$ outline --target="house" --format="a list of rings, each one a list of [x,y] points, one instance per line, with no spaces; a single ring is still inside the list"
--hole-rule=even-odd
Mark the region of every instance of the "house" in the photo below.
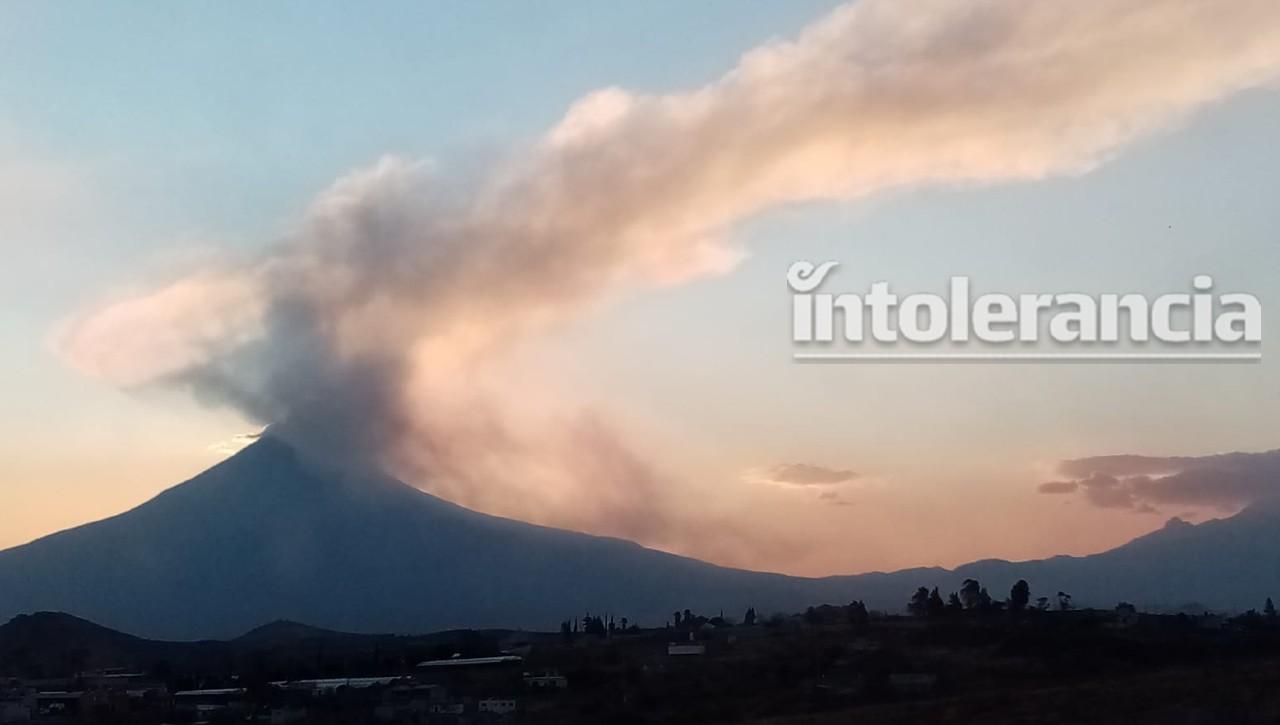
[[[517,701],[513,699],[506,699],[489,698],[478,701],[478,712],[496,714],[505,714],[514,712],[517,708]]]
[[[567,689],[568,683],[567,678],[555,672],[546,672],[535,674],[526,672],[523,676],[523,681],[526,688],[540,690],[558,690]]]
[[[174,707],[177,712],[198,720],[204,720],[227,716],[233,717],[247,713],[250,709],[245,688],[219,688],[179,691],[173,694]]]
[[[35,696],[36,714],[42,717],[77,717],[81,711],[81,704],[84,693],[83,691],[61,691],[53,691],[37,692]]]

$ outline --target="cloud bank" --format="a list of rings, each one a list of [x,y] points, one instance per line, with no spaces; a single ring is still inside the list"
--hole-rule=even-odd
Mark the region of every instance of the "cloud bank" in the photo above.
[[[1058,471],[1071,479],[1040,484],[1039,492],[1051,494],[1083,494],[1085,500],[1094,506],[1153,512],[1161,505],[1202,506],[1231,511],[1258,501],[1280,496],[1280,449],[1261,453],[1230,453],[1198,457],[1155,457],[1131,455],[1103,456],[1063,461]]]
[[[727,235],[735,223],[779,205],[810,200],[844,200],[914,185],[987,183],[1085,172],[1138,138],[1233,93],[1270,81],[1280,68],[1280,6],[1272,0],[864,0],[837,9],[789,42],[772,42],[746,53],[726,75],[702,88],[662,95],[607,89],[585,96],[532,148],[482,174],[452,175],[423,163],[388,158],[339,180],[318,198],[290,235],[253,255],[195,271],[167,286],[102,305],[71,320],[59,336],[61,353],[78,368],[122,386],[160,385],[184,387],[206,401],[235,407],[303,448],[341,460],[368,460],[405,472],[426,488],[473,507],[551,524],[624,535],[659,546],[682,536],[672,493],[678,485],[599,416],[529,405],[530,388],[507,382],[522,344],[573,320],[617,294],[726,271],[740,254]]]

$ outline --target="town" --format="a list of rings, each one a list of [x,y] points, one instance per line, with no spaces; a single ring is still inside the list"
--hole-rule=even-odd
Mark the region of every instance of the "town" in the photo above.
[[[0,627],[0,723],[440,723],[560,723],[843,722],[856,713],[859,722],[1058,722],[1069,712],[1088,722],[1263,722],[1280,716],[1280,696],[1270,684],[1280,672],[1280,621],[1269,598],[1259,610],[1228,617],[1209,612],[1143,613],[1125,602],[1107,610],[1074,608],[1067,592],[1037,597],[1023,580],[1001,599],[972,579],[951,596],[922,585],[897,612],[870,611],[860,602],[813,606],[800,613],[758,613],[749,606],[737,616],[676,610],[661,626],[641,626],[620,615],[588,613],[563,622],[559,632],[455,631],[424,635],[367,635],[331,632],[288,622],[269,624],[230,641],[168,642],[139,639],[60,613],[22,615]]]

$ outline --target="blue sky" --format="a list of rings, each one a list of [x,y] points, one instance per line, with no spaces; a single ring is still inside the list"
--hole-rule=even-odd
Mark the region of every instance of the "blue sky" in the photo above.
[[[578,405],[610,411],[621,427],[711,500],[718,515],[748,519],[773,506],[816,537],[792,570],[809,573],[1095,550],[1159,525],[1164,517],[1097,509],[1034,493],[1057,459],[1122,452],[1174,455],[1275,448],[1280,368],[1269,360],[1258,366],[806,367],[790,363],[784,271],[796,259],[841,259],[851,290],[883,278],[904,290],[940,291],[949,275],[967,274],[1000,291],[1178,291],[1198,272],[1276,305],[1280,250],[1273,186],[1280,168],[1280,96],[1272,85],[1205,106],[1120,149],[1113,160],[1084,175],[894,191],[853,202],[818,202],[778,207],[735,225],[729,234],[747,257],[730,273],[622,296],[539,344],[536,359],[549,372],[538,382]],[[722,2],[421,4],[8,3],[0,12],[0,192],[0,249],[9,261],[0,271],[5,404],[0,415],[0,512],[0,547],[124,509],[224,455],[208,447],[256,425],[235,411],[194,400],[181,390],[122,392],[70,370],[50,348],[57,325],[87,306],[154,283],[217,253],[254,254],[279,238],[334,179],[387,155],[431,160],[464,175],[535,141],[578,99],[605,86],[658,94],[696,88],[719,78],[745,52],[769,39],[792,37],[836,2]],[[806,492],[757,490],[741,472],[790,460],[857,470],[862,481],[842,507],[828,506]],[[1029,523],[976,533],[953,523],[955,511]],[[905,549],[883,538],[904,524],[936,537]],[[769,521],[761,528],[794,539],[787,525]],[[788,566],[781,554],[760,567]],[[1265,338],[1279,332],[1268,316]]]

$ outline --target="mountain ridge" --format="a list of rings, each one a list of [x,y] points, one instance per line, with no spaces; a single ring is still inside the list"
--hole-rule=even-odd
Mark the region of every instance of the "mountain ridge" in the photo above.
[[[948,569],[936,567],[814,578],[727,568],[616,539],[540,526],[471,511],[379,474],[341,473],[306,463],[289,445],[267,436],[236,455],[124,513],[0,551],[0,619],[41,609],[66,611],[111,628],[164,639],[232,638],[270,621],[289,620],[321,629],[353,632],[416,632],[489,627],[549,629],[586,611],[615,613],[650,626],[661,624],[672,611],[795,611],[810,605],[865,600],[870,607],[898,611],[918,585],[955,590],[964,578],[978,578],[998,598],[1019,577],[1039,588],[1070,591],[1081,602],[1109,606],[1122,599],[1157,608],[1192,600],[1223,608],[1248,608],[1280,590],[1280,555],[1248,566],[1245,552],[1280,552],[1279,515],[1272,504],[1252,506],[1233,517],[1198,524],[1173,523],[1108,551],[1081,557],[1062,556],[1018,562],[987,559]]]

